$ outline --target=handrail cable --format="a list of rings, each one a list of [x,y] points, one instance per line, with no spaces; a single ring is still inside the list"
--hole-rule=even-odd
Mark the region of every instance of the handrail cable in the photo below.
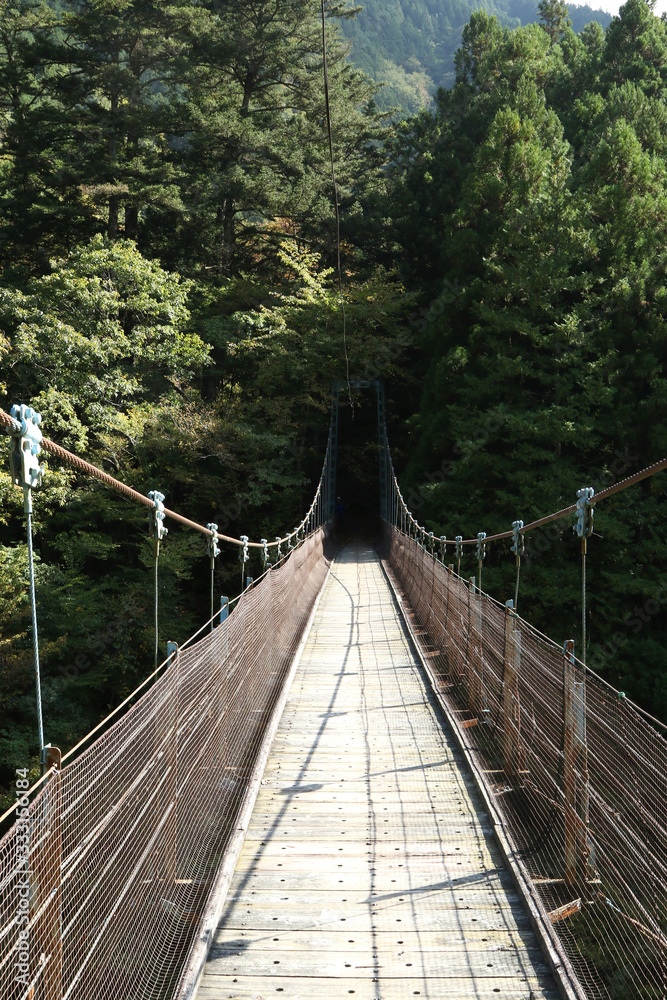
[[[591,497],[589,504],[592,507],[599,502],[639,482],[667,469],[667,457]],[[520,534],[525,534],[554,521],[561,519],[578,511],[576,503],[529,523],[520,529]],[[401,493],[395,473],[392,468],[393,484],[404,512],[407,516],[408,522],[424,537],[428,536],[427,530],[419,524],[410,511]],[[487,536],[484,540],[485,544],[491,542],[512,538],[515,532],[511,529],[506,531]],[[478,537],[467,539],[461,539],[458,544],[467,546],[478,545]],[[457,546],[457,542],[453,539],[446,538],[441,542],[445,545]]]
[[[132,500],[153,510],[154,504],[150,498],[111,476],[107,473],[47,438],[41,440],[41,448],[61,461],[93,477]],[[313,501],[306,515],[296,529],[281,539],[265,543],[269,549],[290,541],[303,530],[315,510],[322,488],[322,476]],[[210,538],[214,537],[214,532],[207,527],[165,507],[163,515]],[[20,433],[21,424],[0,408],[0,425],[11,433]],[[246,545],[251,548],[260,549],[266,548],[263,542],[246,542],[217,532],[217,539],[239,547]]]
[[[341,308],[343,331],[343,342],[346,371],[346,380],[349,400],[354,414],[354,406],[351,394],[348,348],[347,349],[346,313],[343,289],[341,254],[340,213],[338,199],[338,188],[335,170],[335,161],[333,145],[328,74],[328,61],[326,33],[325,1],[321,0],[322,40],[323,74],[326,118],[331,169],[332,189],[335,215],[336,235],[338,288]]]

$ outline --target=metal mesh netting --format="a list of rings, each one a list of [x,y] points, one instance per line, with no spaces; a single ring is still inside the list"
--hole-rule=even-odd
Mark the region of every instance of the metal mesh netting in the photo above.
[[[202,639],[182,652],[127,714],[68,766],[55,775],[0,842],[0,997],[4,1000],[104,1000],[108,998],[167,998],[173,995],[238,816],[261,744],[305,625],[326,574],[325,533],[320,529],[241,598],[234,613]]]
[[[631,704],[563,650],[504,607],[467,585],[412,539],[387,524],[384,556],[420,627],[421,638],[438,684],[479,764],[515,850],[579,980],[581,996],[652,1000],[667,998],[667,742]]]

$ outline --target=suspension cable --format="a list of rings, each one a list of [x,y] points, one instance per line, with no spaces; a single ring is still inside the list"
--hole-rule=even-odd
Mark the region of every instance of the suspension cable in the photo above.
[[[346,313],[343,289],[341,254],[340,215],[333,143],[328,73],[328,60],[326,34],[325,0],[321,0],[322,44],[324,91],[327,129],[331,168],[332,190],[335,216],[336,236],[338,286],[341,309],[343,329],[343,341],[346,371],[346,380],[350,404],[354,413],[354,405],[352,400],[350,379],[349,360],[347,344]]]
[[[111,476],[107,473],[45,437],[41,441],[42,449],[55,457],[61,462],[97,479],[104,484],[134,501],[152,509],[154,505],[150,498]],[[164,516],[205,535],[209,538],[213,538],[213,531],[207,527],[165,507]],[[270,548],[292,540],[306,525],[318,500],[322,487],[322,476],[313,501],[306,515],[297,528],[288,535],[267,544]],[[11,415],[0,409],[0,426],[12,433],[19,433],[21,426]],[[218,539],[239,547],[247,546],[256,549],[264,549],[264,542],[245,542],[241,539],[216,533]]]
[[[590,499],[590,508],[594,507],[597,503],[642,481],[653,476],[667,468],[667,457],[633,475],[608,488],[597,493]],[[566,517],[577,512],[577,502],[567,507],[529,523],[521,528],[521,534],[524,535],[548,524]],[[421,534],[423,538],[427,535],[426,529],[420,525],[409,510],[398,485],[397,479],[394,474],[394,480],[401,507],[414,527],[417,535]],[[478,537],[464,539],[457,535],[456,539],[446,539],[444,545],[461,546],[479,545]],[[486,536],[485,543],[493,542],[513,538],[514,533],[512,529],[506,531]]]
[[[38,635],[34,562],[32,519],[32,503],[31,492],[30,488],[24,488],[25,506],[27,528],[29,571],[29,582],[31,609],[36,685],[38,732],[40,748],[40,759],[42,759],[45,744],[43,722]]]
[[[587,610],[586,606],[587,592],[586,580],[587,558],[587,539],[582,537],[581,542],[582,583],[582,618],[581,622],[582,642],[582,649],[581,660],[586,664],[587,654]]]

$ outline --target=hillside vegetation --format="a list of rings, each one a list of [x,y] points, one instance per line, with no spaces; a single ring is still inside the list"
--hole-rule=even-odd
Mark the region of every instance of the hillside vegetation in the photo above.
[[[383,87],[376,98],[381,108],[397,108],[413,113],[429,104],[438,87],[451,87],[455,79],[455,53],[461,42],[462,31],[474,11],[481,9],[497,18],[499,24],[511,28],[539,21],[538,3],[532,0],[381,0],[364,0],[357,18],[343,22],[343,32],[352,44],[350,59]],[[602,10],[583,5],[569,8],[574,31],[579,32],[592,20],[606,27],[612,18]]]
[[[54,8],[32,0],[1,0],[0,16],[0,406],[29,402],[43,413],[45,432],[143,492],[160,489],[171,507],[231,534],[270,538],[299,522],[317,482],[327,433],[330,385],[347,372],[335,273],[336,257],[318,0],[171,0],[79,0]],[[433,108],[400,122],[376,109],[373,82],[345,59],[347,8],[331,3],[327,27],[334,155],[339,191],[349,367],[354,377],[385,379],[395,465],[414,514],[438,535],[492,533],[572,504],[581,486],[603,487],[667,455],[667,28],[644,0],[629,0],[606,30],[598,22],[574,32],[561,0],[541,0],[539,22],[512,28],[487,12],[473,13],[463,30],[452,88],[439,90]],[[46,739],[68,748],[152,669],[152,548],[145,512],[78,474],[51,464],[34,502]],[[588,661],[628,694],[667,718],[665,479],[663,475],[599,507],[590,547]],[[0,784],[37,757],[26,543],[21,493],[0,473]],[[580,555],[569,522],[531,538],[522,569],[519,612],[557,640],[580,639]],[[160,555],[160,642],[187,637],[208,615],[209,562],[203,540],[173,525]],[[503,602],[514,595],[515,558],[504,544],[491,549],[484,566],[484,588]],[[350,433],[365,499],[377,497],[377,445],[360,418]],[[215,594],[239,592],[241,568],[234,550],[217,564]],[[468,557],[461,572],[476,573],[476,561]]]

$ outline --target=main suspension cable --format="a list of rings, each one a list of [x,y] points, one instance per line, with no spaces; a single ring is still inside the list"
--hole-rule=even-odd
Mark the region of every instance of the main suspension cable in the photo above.
[[[152,499],[111,476],[107,473],[45,437],[41,441],[41,448],[61,462],[97,479],[101,482],[130,499],[153,510],[155,505]],[[310,508],[298,527],[285,536],[267,544],[270,548],[289,542],[299,534],[306,526],[317,502],[322,488],[321,480]],[[201,533],[210,538],[214,538],[214,531],[174,511],[164,507],[164,516]],[[242,548],[246,545],[251,548],[264,550],[265,546],[263,542],[252,542],[215,532],[217,539]],[[0,426],[12,433],[19,433],[21,429],[20,423],[0,408]]]
[[[338,287],[342,315],[343,333],[343,341],[346,371],[346,379],[349,401],[354,412],[354,406],[351,394],[349,360],[347,344],[346,313],[343,288],[341,254],[340,213],[338,199],[338,189],[335,170],[335,162],[332,133],[328,72],[328,61],[326,33],[325,1],[321,0],[322,42],[324,89],[327,129],[331,168],[332,188],[335,215]]]
[[[656,462],[637,473],[594,495],[590,499],[589,503],[592,508],[598,503],[644,480],[653,476],[667,468],[667,457]],[[520,534],[524,535],[548,524],[566,517],[577,512],[577,502],[567,507],[522,526]],[[393,485],[398,494],[399,505],[407,520],[406,533],[414,531],[416,535],[421,534],[422,538],[428,537],[428,531],[419,524],[410,511],[399,488],[397,479],[394,473],[393,480]],[[460,552],[460,546],[479,545],[479,537],[464,539],[458,535],[455,539],[445,538],[444,545],[457,546],[457,557]],[[511,529],[506,531],[485,536],[484,543],[488,543],[513,538],[515,532]]]

